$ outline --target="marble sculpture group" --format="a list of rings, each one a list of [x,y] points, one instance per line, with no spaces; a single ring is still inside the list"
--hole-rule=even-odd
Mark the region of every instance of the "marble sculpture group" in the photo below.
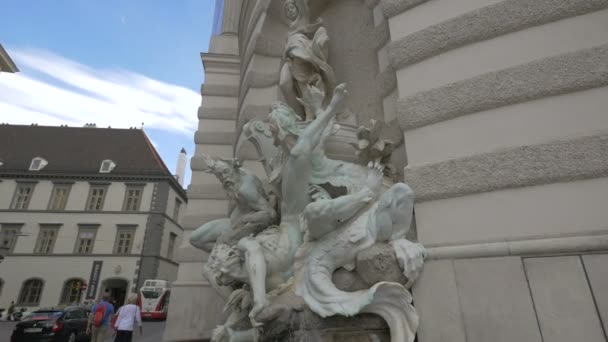
[[[425,255],[423,246],[406,238],[413,216],[414,193],[407,184],[395,182],[390,164],[391,142],[379,138],[378,127],[359,128],[358,141],[353,143],[359,162],[348,162],[329,158],[326,154],[326,140],[340,129],[335,117],[346,110],[344,100],[348,93],[346,84],[337,84],[332,67],[328,63],[328,36],[321,19],[311,23],[307,0],[287,0],[284,5],[285,17],[291,21],[280,74],[280,86],[283,102],[273,102],[268,119],[251,121],[244,126],[241,140],[255,145],[268,179],[260,179],[237,160],[227,160],[205,156],[208,172],[216,176],[229,196],[231,204],[228,217],[207,222],[194,232],[190,240],[193,245],[210,253],[203,270],[204,277],[227,299],[228,320],[214,331],[212,341],[258,341],[260,329],[275,317],[295,308],[298,301],[303,301],[310,310],[321,317],[337,315],[353,316],[363,312],[380,315],[388,324],[393,342],[413,342],[418,324],[418,318],[409,289],[421,272]],[[338,288],[331,277],[337,270],[363,274],[367,271],[357,266],[357,255],[375,246],[390,249],[403,275],[404,283],[380,279],[360,290],[348,291]],[[277,300],[288,297],[293,301]]]

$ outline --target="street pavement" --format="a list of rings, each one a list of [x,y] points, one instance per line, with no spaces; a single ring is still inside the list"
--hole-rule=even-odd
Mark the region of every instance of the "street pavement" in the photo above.
[[[133,342],[158,342],[162,341],[163,334],[165,326],[165,322],[147,321],[143,321],[143,335],[140,335],[138,331],[134,333]],[[14,326],[15,326],[16,322],[0,321],[0,342],[6,342],[10,341],[10,337]],[[105,342],[112,342],[113,340],[111,336],[106,338]]]

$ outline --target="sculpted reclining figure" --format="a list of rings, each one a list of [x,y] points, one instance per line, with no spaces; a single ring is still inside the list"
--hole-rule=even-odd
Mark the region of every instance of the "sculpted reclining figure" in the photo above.
[[[342,209],[351,209],[343,212],[341,217],[350,216],[348,221],[337,219],[330,214],[336,209],[336,201],[342,199],[322,200],[309,205],[304,214],[314,219],[307,219],[306,229],[311,240],[305,243],[298,252],[295,281],[295,293],[303,298],[312,311],[323,317],[336,315],[351,316],[364,312],[374,313],[384,318],[390,329],[392,342],[413,341],[418,324],[418,317],[412,303],[412,298],[407,288],[396,282],[380,282],[373,285],[370,289],[351,292],[339,290],[332,281],[333,272],[341,267],[352,271],[358,254],[378,242],[388,242],[392,246],[403,273],[408,280],[407,287],[411,286],[418,276],[422,268],[425,255],[425,251],[421,244],[409,242],[405,237],[412,220],[414,194],[410,187],[403,183],[398,183],[393,185],[370,204],[363,199],[359,199],[359,206],[352,202],[347,206],[338,206]],[[372,185],[374,176],[382,180],[382,175],[377,173],[378,167],[370,171],[369,181]]]
[[[283,129],[290,120],[285,115],[296,117],[292,110],[286,112],[284,107],[277,107],[269,116],[275,131],[279,148],[283,148],[286,159],[282,169],[281,192],[281,220],[279,225],[268,228],[257,235],[241,239],[234,250],[222,254],[232,259],[219,261],[214,271],[216,279],[233,279],[250,285],[253,298],[253,307],[249,316],[254,323],[257,315],[267,304],[266,293],[285,283],[292,277],[295,255],[303,240],[300,216],[310,202],[309,185],[313,165],[312,160],[313,152],[322,140],[324,133],[329,126],[346,94],[345,86],[343,84],[336,87],[332,100],[326,109],[321,109],[323,94],[317,89],[310,87],[304,99],[305,104],[317,113],[317,118],[304,128],[299,136],[290,135]]]
[[[229,218],[216,219],[204,224],[193,232],[190,238],[190,243],[194,246],[210,253],[216,242],[230,245],[234,245],[243,237],[258,233],[276,222],[277,216],[275,208],[275,197],[267,193],[261,180],[249,170],[242,168],[240,163],[235,160],[223,160],[203,155],[203,158],[207,165],[206,172],[214,174],[222,184],[230,200]]]

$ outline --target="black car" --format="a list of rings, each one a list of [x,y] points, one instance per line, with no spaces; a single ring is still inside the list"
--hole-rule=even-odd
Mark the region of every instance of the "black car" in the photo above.
[[[89,341],[91,337],[86,334],[86,329],[89,313],[89,309],[84,307],[68,307],[64,309],[41,309],[34,311],[15,326],[11,338],[11,342],[64,342]]]

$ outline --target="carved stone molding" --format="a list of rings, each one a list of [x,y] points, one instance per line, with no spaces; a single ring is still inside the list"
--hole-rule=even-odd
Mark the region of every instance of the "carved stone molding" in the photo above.
[[[392,43],[389,47],[389,59],[392,66],[397,70],[422,60],[459,47],[531,27],[599,10],[608,7],[608,0],[506,0],[499,3],[478,9],[411,34]],[[409,3],[422,1],[382,1],[386,8],[395,8],[396,4],[401,4],[405,6]],[[395,3],[389,7],[389,3]]]
[[[608,56],[608,44],[547,58],[501,70],[484,74],[419,93],[398,100],[397,109],[400,126],[405,131],[481,111],[549,96],[553,96],[608,85],[608,68],[605,67]]]
[[[418,166],[407,166],[404,171],[404,179],[416,192],[418,202],[428,201],[512,188],[604,177],[608,177],[608,134],[604,134],[568,140],[561,140],[544,144],[511,148],[495,152]]]

